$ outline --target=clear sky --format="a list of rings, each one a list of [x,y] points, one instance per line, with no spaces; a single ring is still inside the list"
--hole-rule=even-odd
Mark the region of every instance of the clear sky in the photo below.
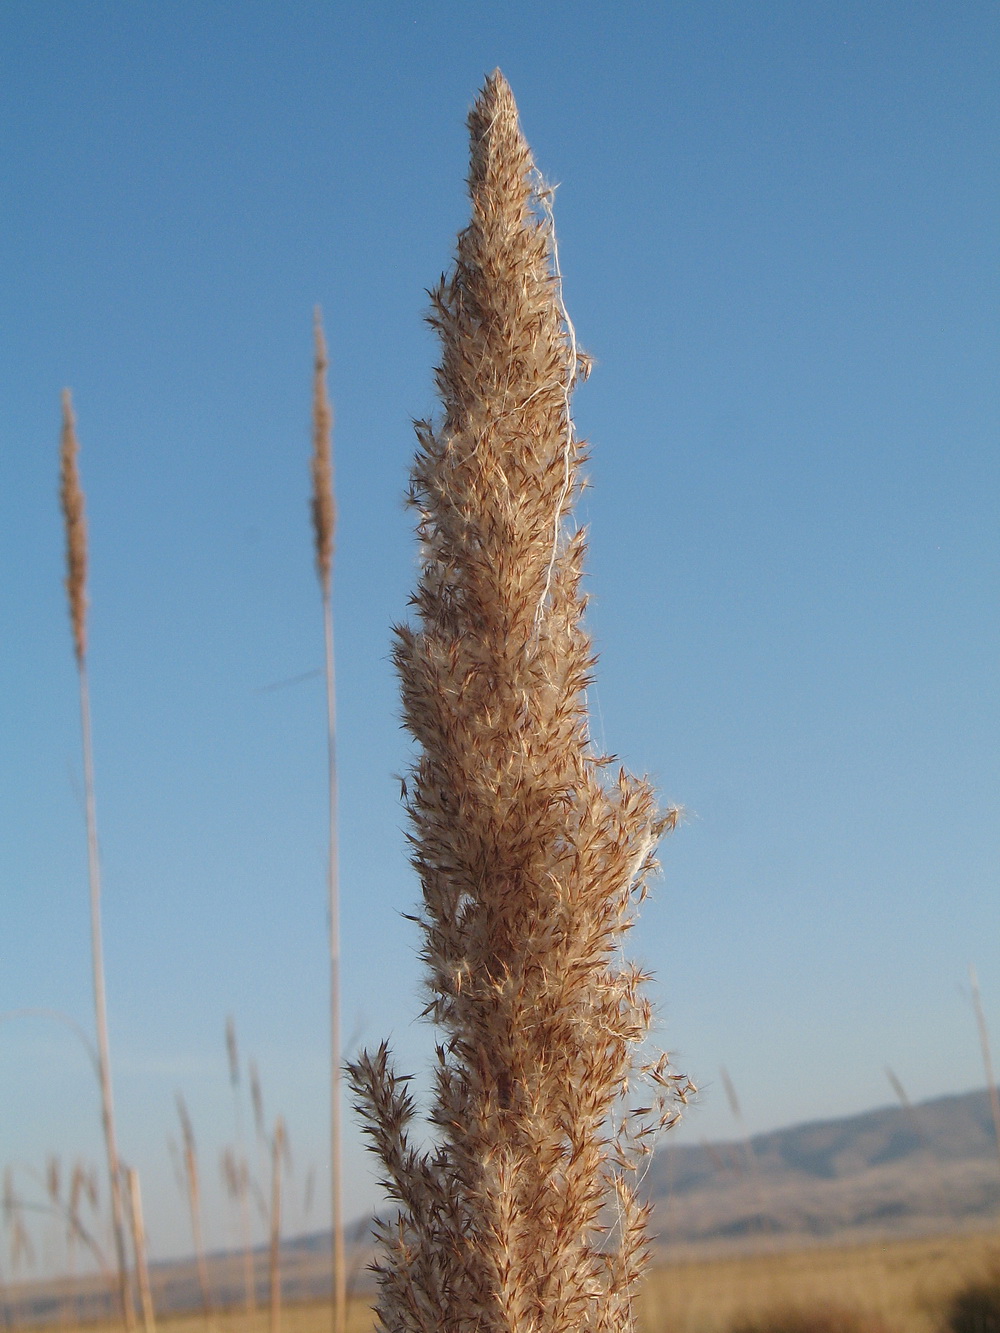
[[[752,1130],[891,1102],[887,1062],[915,1100],[983,1083],[965,969],[977,961],[989,1020],[1000,1040],[998,752],[997,151],[1000,13],[992,0],[645,3],[437,0],[373,3],[7,0],[0,12],[2,354],[0,358],[0,1011],[45,1006],[92,1025],[76,681],[63,593],[63,541],[56,499],[60,389],[74,389],[91,534],[90,653],[111,1035],[123,1157],[140,1168],[155,1255],[189,1247],[167,1141],[178,1136],[174,1092],[186,1095],[203,1160],[211,1243],[229,1242],[216,1159],[235,1131],[223,1036],[227,1013],[260,1069],[267,1115],[287,1117],[295,1166],[290,1228],[318,1229],[326,1218],[327,1015],[322,627],[307,511],[312,307],[322,304],[330,347],[340,525],[336,561],[346,1036],[353,1046],[391,1035],[403,1068],[419,1068],[431,1036],[416,1020],[418,971],[398,780],[408,757],[388,655],[391,624],[405,617],[417,553],[402,498],[413,446],[410,418],[433,413],[434,340],[421,318],[465,216],[466,112],[485,74],[499,64],[511,82],[540,168],[553,181],[567,304],[596,371],[574,400],[578,430],[589,439],[590,623],[601,657],[592,703],[597,738],[688,810],[630,946],[655,972],[662,1041],[705,1091],[679,1134],[688,1141],[736,1133],[718,1071],[727,1067]],[[0,1022],[0,1164],[101,1159],[98,1097],[79,1042],[54,1020]],[[354,1121],[349,1121],[349,1214],[375,1198]],[[309,1167],[319,1172],[311,1213],[303,1205]],[[22,1194],[41,1193],[18,1166]]]

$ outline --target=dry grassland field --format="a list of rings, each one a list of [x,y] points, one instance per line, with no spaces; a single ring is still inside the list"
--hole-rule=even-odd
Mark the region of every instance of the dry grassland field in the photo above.
[[[794,1326],[799,1333],[906,1333],[940,1333],[946,1301],[964,1284],[991,1274],[1000,1262],[1000,1232],[927,1239],[877,1242],[841,1247],[818,1247],[775,1253],[668,1263],[655,1266],[637,1297],[634,1312],[637,1333],[728,1333],[746,1319],[755,1333],[785,1333],[777,1312],[792,1310],[807,1318]],[[253,1319],[241,1312],[221,1313],[210,1322],[201,1314],[158,1319],[160,1333],[268,1333],[268,1311],[262,1308]],[[330,1326],[330,1305],[312,1302],[285,1306],[281,1319],[282,1333],[326,1333]],[[366,1333],[377,1326],[367,1297],[350,1301],[346,1333]],[[836,1310],[856,1317],[848,1325],[822,1321],[822,1313]],[[89,1324],[94,1333],[118,1333],[119,1324]]]
[[[1000,1258],[1000,1234],[879,1242],[841,1247],[805,1249],[771,1255],[757,1255],[659,1266],[651,1273],[637,1303],[637,1325],[647,1333],[723,1333],[741,1317],[762,1316],[761,1333],[770,1328],[765,1316],[785,1307],[813,1315],[827,1306],[884,1321],[886,1333],[934,1333],[942,1327],[942,1305],[964,1283],[987,1275]],[[827,1333],[826,1327],[817,1324],[817,1333]],[[872,1322],[872,1333],[883,1326]]]
[[[123,358],[48,353],[45,375],[79,372],[85,435],[93,430],[94,561],[72,393],[63,389],[59,486],[71,648],[79,694],[80,815],[76,870],[57,835],[50,865],[37,860],[36,822],[46,805],[14,818],[28,830],[15,881],[25,939],[78,880],[76,934],[68,928],[65,960],[85,953],[83,863],[88,907],[94,1039],[75,1017],[74,965],[44,961],[12,982],[0,1019],[54,1020],[74,1033],[97,1077],[80,1105],[96,1133],[91,1097],[99,1098],[105,1164],[74,1163],[77,1095],[61,1094],[52,1123],[72,1139],[39,1170],[30,1158],[44,1153],[45,1116],[15,1105],[9,1149],[0,1165],[0,1333],[1000,1333],[1000,1091],[975,967],[968,988],[987,1087],[962,1092],[979,1070],[968,1058],[958,1071],[932,1070],[923,1053],[948,1051],[945,1027],[922,1024],[907,1000],[932,974],[949,986],[956,960],[996,936],[980,899],[993,903],[995,847],[984,839],[965,865],[955,852],[981,832],[967,813],[949,842],[928,857],[925,881],[911,891],[910,880],[925,850],[895,822],[948,766],[964,767],[963,785],[941,786],[941,807],[963,806],[962,791],[985,788],[995,750],[978,721],[992,663],[984,638],[962,639],[946,616],[977,629],[988,613],[968,601],[966,570],[987,565],[993,546],[962,552],[951,532],[975,527],[969,499],[984,493],[989,444],[937,451],[937,442],[977,438],[977,420],[935,419],[920,405],[921,357],[932,371],[934,401],[973,398],[971,382],[936,380],[942,348],[900,349],[896,332],[812,367],[785,354],[799,346],[845,343],[866,301],[871,327],[887,328],[887,294],[909,283],[926,292],[917,254],[908,257],[914,280],[891,270],[897,223],[924,184],[924,169],[897,198],[864,202],[860,195],[824,235],[818,225],[836,192],[829,124],[842,116],[839,93],[817,123],[808,153],[758,217],[746,202],[794,155],[783,144],[797,104],[770,128],[755,128],[744,146],[673,146],[658,167],[638,142],[629,144],[641,180],[597,189],[598,201],[619,199],[651,180],[666,194],[664,223],[648,233],[656,264],[669,235],[670,260],[660,296],[636,283],[634,336],[645,345],[691,283],[690,319],[747,325],[754,331],[742,350],[719,351],[706,323],[704,354],[718,365],[685,409],[679,387],[698,356],[699,338],[680,315],[661,348],[634,358],[652,383],[647,452],[608,451],[597,477],[620,486],[616,527],[595,517],[594,571],[602,605],[589,612],[587,440],[576,433],[570,399],[598,363],[579,344],[563,291],[553,185],[546,181],[524,135],[513,90],[499,67],[486,76],[467,116],[469,222],[458,232],[449,269],[428,292],[437,409],[415,422],[415,452],[406,485],[418,553],[409,609],[393,630],[390,656],[400,691],[385,708],[384,778],[392,803],[376,808],[351,756],[373,749],[367,725],[382,706],[365,664],[375,563],[371,534],[382,535],[358,485],[383,452],[366,441],[387,441],[399,427],[362,417],[347,399],[342,478],[348,541],[336,619],[345,725],[340,733],[334,668],[334,553],[338,542],[329,370],[347,379],[335,342],[329,354],[317,305],[312,366],[313,628],[290,628],[287,656],[269,656],[283,626],[299,626],[279,603],[243,599],[243,588],[297,588],[306,582],[308,540],[301,531],[288,585],[264,553],[258,566],[237,557],[258,539],[263,553],[281,549],[261,513],[234,512],[231,529],[215,546],[239,589],[239,615],[218,612],[229,605],[187,525],[170,519],[179,536],[128,556],[117,584],[181,548],[179,592],[205,592],[188,644],[171,646],[171,677],[184,683],[170,702],[158,699],[162,760],[155,740],[144,740],[164,781],[184,790],[183,860],[163,842],[168,869],[147,874],[113,831],[107,858],[110,923],[106,993],[97,773],[109,773],[111,829],[127,825],[130,811],[154,830],[172,824],[122,782],[132,759],[115,761],[112,740],[144,735],[131,712],[136,698],[156,698],[154,678],[115,663],[115,633],[106,627],[127,623],[103,551],[147,525],[131,490],[103,491],[116,468],[114,450],[133,437],[156,459],[186,450],[219,471],[206,471],[202,494],[211,498],[236,460],[246,460],[245,493],[271,502],[265,450],[305,523],[306,440],[299,459],[284,454],[284,428],[271,429],[263,415],[243,441],[234,417],[216,447],[167,409],[159,451],[100,404],[102,363],[117,375]],[[661,1139],[709,1085],[698,1070],[676,1069],[660,1038],[659,973],[669,1006],[670,1036],[704,1069],[720,1056],[730,1012],[739,1025],[730,1031],[767,1102],[757,1104],[744,1120],[733,1079],[718,1066],[739,1137],[671,1147],[653,1159]],[[283,1111],[267,1118],[255,1059],[244,1080],[234,1017],[225,1023],[232,1114],[210,1088],[219,1060],[206,1053],[210,1006],[237,995],[289,1083],[275,1082],[309,1127],[299,1136]],[[665,782],[693,785],[690,821],[704,818],[706,869],[682,860],[667,917],[654,917],[633,961],[623,951],[658,863],[660,841],[685,822],[685,811],[644,774],[672,766]],[[642,739],[660,746],[632,774],[605,743],[596,664],[620,617],[623,754]],[[290,290],[299,291],[369,264],[380,282],[424,243],[416,236],[377,243],[378,216],[348,244],[333,247],[332,278],[308,278],[302,270]],[[435,1026],[428,1090],[410,1068],[409,1005],[416,993],[381,924],[401,916],[425,977],[418,1015]],[[850,1109],[875,1086],[860,1067],[844,1093],[844,1051],[902,1045],[909,1053],[900,1078],[885,1066],[899,1105]],[[735,165],[700,198],[730,199],[714,227],[695,205],[689,248],[680,240],[678,202],[689,192],[685,163],[730,158]],[[805,88],[824,82],[812,69],[824,48],[849,46],[820,26],[795,58],[767,53],[759,69],[762,105],[770,105],[777,69]],[[189,1223],[162,1198],[155,1087],[191,1080],[195,1091],[173,1091],[180,1134],[167,1140]],[[197,186],[177,190],[178,254],[186,256],[202,230],[199,219],[234,212],[233,197],[210,203]],[[388,1219],[369,1234],[369,1204],[352,1190],[353,1155],[363,1140],[376,1161]],[[664,114],[658,93],[653,139],[658,154],[687,121],[710,121],[701,89]],[[371,324],[376,354],[361,398],[373,403],[399,377],[381,355],[395,316]],[[20,1097],[21,1083],[64,1076],[61,1047],[31,1047],[31,1075],[0,1073]],[[858,159],[873,116],[866,109],[838,155],[853,165],[843,179],[882,175],[877,159]],[[268,958],[269,980],[239,968],[236,954],[199,953],[238,923],[247,958]],[[964,311],[891,310],[892,322],[950,330],[968,323]],[[603,125],[597,105],[553,105],[553,161],[569,122]],[[34,348],[72,342],[65,331],[101,323],[91,308],[24,340]],[[218,622],[233,629],[239,682],[217,667],[221,660],[205,635]],[[229,805],[231,784],[220,774],[267,773],[261,800]],[[369,114],[346,100],[334,140],[358,155],[360,122]],[[569,196],[567,257],[586,249],[573,210],[590,189],[589,165],[581,162],[579,194]],[[600,222],[595,238],[611,235],[626,274],[651,262],[639,243],[623,241]],[[405,848],[414,882],[386,880],[377,848]],[[149,484],[149,494],[187,505],[193,472]],[[856,299],[837,312],[833,293],[851,289],[840,252],[861,249]],[[123,1016],[121,1085],[113,1079],[109,1022],[118,995]],[[756,1133],[763,1109],[773,1119],[823,1107],[829,1118]],[[404,81],[384,103],[419,126],[425,95],[413,100]],[[964,687],[969,745],[937,702]],[[217,1135],[235,1133],[216,1161],[197,1150],[203,1114]],[[59,182],[63,174],[46,155],[58,138],[44,115],[39,178]],[[588,416],[611,442],[642,436],[644,427]],[[882,63],[869,56],[876,120],[894,103],[883,89]],[[190,296],[164,288],[159,300],[134,307],[157,312],[194,307]],[[394,190],[392,212],[412,197],[404,176],[372,154]],[[844,793],[868,814],[854,841],[844,838]],[[951,199],[957,127],[941,147],[943,193]],[[855,238],[856,219],[884,205],[886,224],[873,227],[868,248]],[[234,835],[232,874],[218,869],[216,824]],[[158,164],[182,156],[183,136],[147,154],[166,199]],[[546,124],[517,46],[511,64],[523,78],[532,120]],[[95,745],[92,741],[88,622],[93,572]],[[354,345],[352,302],[338,299],[339,346]],[[612,323],[604,344],[611,367],[633,360]],[[193,722],[189,749],[173,719],[209,716],[220,699],[219,728]],[[388,780],[400,726],[411,744],[403,776]],[[316,695],[298,711],[284,689],[323,677]],[[52,787],[64,742],[51,740],[52,770],[27,785],[38,794]],[[99,96],[67,103],[66,127],[102,105]],[[916,896],[924,942],[897,929]],[[949,118],[949,98],[912,113],[921,133],[928,117]],[[922,684],[912,665],[943,643],[941,660]],[[204,114],[204,127],[239,122],[232,105]],[[875,633],[900,617],[896,659]],[[778,234],[790,255],[768,258],[758,238]],[[329,1191],[306,1234],[316,1175]],[[182,615],[161,613],[149,632],[170,636]],[[213,661],[202,692],[185,661]],[[930,1101],[910,1101],[904,1082],[913,1070]],[[968,271],[967,287],[979,291],[994,259]],[[719,119],[749,100],[736,80]],[[857,626],[840,660],[830,651],[843,626]],[[713,990],[700,959],[736,980]],[[908,138],[882,150],[887,164],[915,149]],[[306,5],[289,8],[346,13],[380,6]],[[49,534],[54,543],[55,459],[50,459]],[[804,177],[826,181],[812,203],[802,203]],[[715,252],[717,235],[739,235],[728,260]],[[959,679],[952,661],[968,656],[981,674]],[[773,403],[766,402],[760,369],[775,366]],[[829,398],[809,402],[809,384],[829,378]],[[342,1014],[358,1013],[357,1035],[342,1041]],[[134,247],[144,253],[153,222],[136,224]],[[95,234],[114,190],[94,197]],[[134,106],[122,101],[122,140],[131,137]],[[892,966],[882,966],[875,921],[893,953]],[[25,400],[26,421],[46,387],[40,379]],[[674,1022],[688,977],[705,971]],[[173,952],[183,948],[189,981],[178,981]],[[289,732],[287,770],[271,739]],[[33,249],[13,271],[44,270]],[[982,192],[979,169],[968,171],[969,201]],[[289,699],[285,714],[265,709],[260,697]],[[845,85],[849,66],[831,66],[830,87]],[[636,544],[615,552],[619,529],[636,532]],[[618,312],[632,307],[616,285],[607,296]],[[780,329],[770,354],[755,330]],[[234,768],[216,768],[232,734]],[[665,623],[662,640],[644,638],[648,621]],[[175,1008],[185,1011],[185,1036],[169,1027]],[[177,63],[186,106],[189,53]],[[95,173],[65,149],[80,181]],[[385,595],[398,600],[397,574],[385,574]],[[810,740],[803,719],[830,717]],[[604,46],[605,16],[592,5],[595,30]],[[813,498],[837,493],[839,507],[822,510]],[[664,1240],[653,1243],[648,1224],[662,1216]],[[733,69],[744,59],[744,38],[732,41]],[[812,323],[783,322],[798,303]],[[937,70],[938,41],[928,39],[928,69]],[[302,356],[301,416],[306,421],[306,358]],[[36,450],[38,428],[13,427]],[[926,433],[916,450],[906,412]],[[124,176],[122,198],[147,193]],[[626,403],[637,388],[624,379],[615,390]],[[982,744],[980,777],[966,752]],[[686,605],[682,583],[706,589]],[[387,544],[385,569],[405,570]],[[149,45],[149,69],[162,69],[155,42]],[[378,282],[356,289],[365,308]],[[925,510],[913,504],[918,482],[926,488]],[[745,398],[732,386],[746,363]],[[352,524],[370,534],[352,549]],[[957,78],[950,97],[962,103],[966,89]],[[173,110],[151,112],[149,122],[173,119]],[[763,275],[781,274],[769,298]],[[900,829],[897,857],[885,830]],[[623,153],[607,133],[609,160]],[[251,254],[250,232],[233,248]],[[352,1247],[345,1217],[358,1217]],[[927,256],[951,274],[935,246]],[[981,528],[991,534],[993,516],[983,510]],[[178,6],[200,20],[205,6]],[[715,275],[733,272],[732,293]],[[206,157],[205,180],[221,174]],[[295,796],[315,787],[313,806]],[[283,1010],[269,1012],[270,996],[280,996]],[[942,240],[955,229],[943,212]],[[917,730],[933,714],[937,731]]]

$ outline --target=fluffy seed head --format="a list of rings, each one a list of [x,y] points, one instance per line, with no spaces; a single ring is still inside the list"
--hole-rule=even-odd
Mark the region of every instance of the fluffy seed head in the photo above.
[[[62,423],[60,461],[60,499],[64,520],[66,541],[67,576],[65,582],[68,599],[75,654],[78,665],[82,665],[86,654],[87,576],[87,529],[85,513],[85,499],[79,476],[78,461],[79,446],[76,434],[75,419],[70,391],[66,388],[62,395]]]
[[[562,300],[550,205],[522,134],[511,89],[498,71],[490,76],[469,116],[471,221],[459,236],[453,268],[431,294],[430,322],[440,337],[439,420],[420,423],[410,491],[422,549],[413,624],[398,628],[395,649],[405,721],[419,752],[407,782],[413,863],[421,881],[426,1013],[440,1029],[431,1118],[437,1141],[423,1154],[411,1144],[415,1105],[385,1046],[354,1063],[351,1078],[398,1215],[381,1226],[380,1316],[392,1333],[619,1333],[631,1326],[629,1301],[646,1256],[646,1212],[629,1173],[637,1155],[649,1149],[650,1125],[670,1122],[677,1077],[658,1061],[653,1096],[631,1112],[626,1099],[651,1018],[643,971],[622,961],[618,947],[673,812],[659,813],[649,784],[612,769],[590,744],[586,692],[595,660],[583,623],[584,534],[566,530],[584,454],[569,412],[570,391],[586,370]]]
[[[332,434],[333,417],[327,389],[326,374],[328,365],[327,352],[320,311],[317,306],[314,319],[314,341],[315,347],[313,413],[313,453],[311,467],[313,487],[311,509],[314,532],[317,571],[325,596],[330,591],[336,512],[333,491]]]

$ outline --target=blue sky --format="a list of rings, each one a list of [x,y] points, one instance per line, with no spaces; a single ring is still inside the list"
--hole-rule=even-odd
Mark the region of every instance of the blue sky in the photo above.
[[[166,1140],[177,1135],[174,1092],[186,1095],[203,1157],[212,1243],[229,1240],[215,1161],[235,1129],[222,1040],[227,1013],[260,1069],[267,1112],[287,1117],[295,1166],[291,1228],[323,1225],[327,1081],[323,694],[321,621],[307,513],[312,306],[322,304],[330,346],[340,527],[336,562],[346,1036],[356,1043],[391,1035],[402,1066],[419,1068],[432,1038],[416,1021],[418,973],[398,781],[408,758],[387,651],[415,576],[415,544],[401,501],[413,447],[409,419],[433,413],[434,342],[421,317],[466,213],[464,116],[485,73],[499,64],[511,82],[540,168],[559,185],[556,208],[567,305],[597,368],[573,406],[593,453],[580,517],[590,526],[590,624],[601,658],[593,701],[595,735],[688,811],[630,946],[655,972],[662,1041],[705,1091],[678,1134],[688,1141],[735,1133],[718,1070],[728,1068],[752,1130],[889,1102],[888,1062],[915,1100],[983,1082],[965,969],[977,961],[989,1020],[1000,1034],[998,822],[997,86],[1000,15],[991,3],[479,3],[74,3],[10,0],[3,8],[0,455],[0,727],[0,1011],[45,1006],[92,1024],[76,685],[62,586],[62,536],[56,501],[59,390],[74,389],[91,534],[90,650],[112,1048],[123,1155],[140,1168],[154,1254],[189,1246]],[[56,1022],[0,1022],[0,1164],[101,1158],[97,1098],[79,1043]],[[374,1192],[351,1122],[348,1212],[369,1207]],[[306,1214],[301,1196],[313,1165],[319,1202]]]

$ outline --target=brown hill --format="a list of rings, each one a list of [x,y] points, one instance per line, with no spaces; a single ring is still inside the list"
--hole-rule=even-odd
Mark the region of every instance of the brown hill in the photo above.
[[[914,1107],[890,1106],[846,1118],[805,1124],[757,1135],[748,1140],[692,1146],[665,1146],[655,1156],[647,1179],[662,1244],[688,1246],[760,1243],[763,1238],[786,1241],[863,1239],[875,1235],[912,1235],[988,1226],[1000,1219],[1000,1163],[987,1089],[938,1099]]]

